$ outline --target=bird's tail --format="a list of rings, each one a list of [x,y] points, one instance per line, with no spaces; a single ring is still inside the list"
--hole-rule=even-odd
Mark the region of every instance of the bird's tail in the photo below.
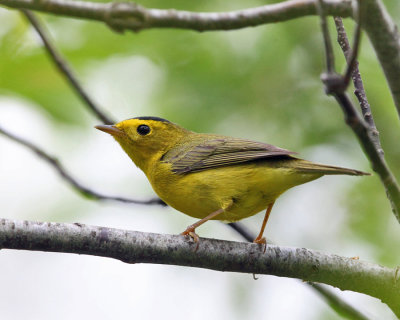
[[[325,165],[311,162],[305,160],[301,160],[296,163],[296,164],[295,168],[301,172],[308,173],[313,173],[327,175],[341,175],[339,174],[350,175],[359,176],[366,175],[370,175],[370,173],[368,173],[361,171],[353,169],[345,168],[334,166]]]

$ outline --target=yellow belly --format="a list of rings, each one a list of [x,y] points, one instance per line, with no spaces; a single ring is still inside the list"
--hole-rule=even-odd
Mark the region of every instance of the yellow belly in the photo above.
[[[185,174],[175,174],[170,171],[170,164],[160,163],[155,170],[151,170],[148,177],[155,191],[163,201],[175,209],[193,217],[200,219],[221,208],[226,208],[232,203],[229,209],[215,218],[216,220],[237,221],[255,214],[263,210],[286,190],[294,186],[319,178],[321,174],[300,173],[291,168],[283,168],[267,163],[255,162],[216,168]]]

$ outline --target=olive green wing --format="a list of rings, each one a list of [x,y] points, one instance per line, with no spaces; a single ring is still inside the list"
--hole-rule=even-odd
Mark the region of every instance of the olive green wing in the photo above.
[[[287,150],[276,147],[272,145],[248,140],[226,137],[211,138],[207,139],[203,136],[198,143],[192,141],[185,143],[165,154],[162,160],[172,164],[172,171],[180,174],[194,172],[217,167],[242,163],[259,159],[287,156],[294,153]]]

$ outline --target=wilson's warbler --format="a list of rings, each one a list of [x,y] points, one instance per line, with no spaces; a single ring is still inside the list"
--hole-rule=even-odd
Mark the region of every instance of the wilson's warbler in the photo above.
[[[255,214],[266,209],[265,217],[259,234],[253,242],[266,244],[263,232],[275,200],[284,192],[290,188],[316,179],[324,175],[340,174],[351,175],[369,175],[366,173],[356,170],[314,163],[293,157],[294,152],[279,148],[269,144],[214,134],[201,134],[189,131],[165,119],[154,117],[138,117],[123,121],[115,125],[100,125],[95,128],[112,135],[136,165],[145,173],[153,188],[160,198],[170,206],[190,216],[201,219],[186,229],[182,234],[190,235],[197,243],[198,237],[194,229],[210,219],[237,221]]]

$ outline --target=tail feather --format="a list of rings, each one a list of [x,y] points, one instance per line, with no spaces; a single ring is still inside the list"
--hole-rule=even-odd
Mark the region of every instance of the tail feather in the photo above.
[[[295,168],[301,172],[308,173],[319,173],[325,175],[341,175],[339,174],[350,175],[359,176],[366,175],[370,175],[370,173],[368,173],[361,171],[353,169],[345,168],[334,166],[320,164],[311,162],[305,160],[301,160],[296,163],[296,164]]]

